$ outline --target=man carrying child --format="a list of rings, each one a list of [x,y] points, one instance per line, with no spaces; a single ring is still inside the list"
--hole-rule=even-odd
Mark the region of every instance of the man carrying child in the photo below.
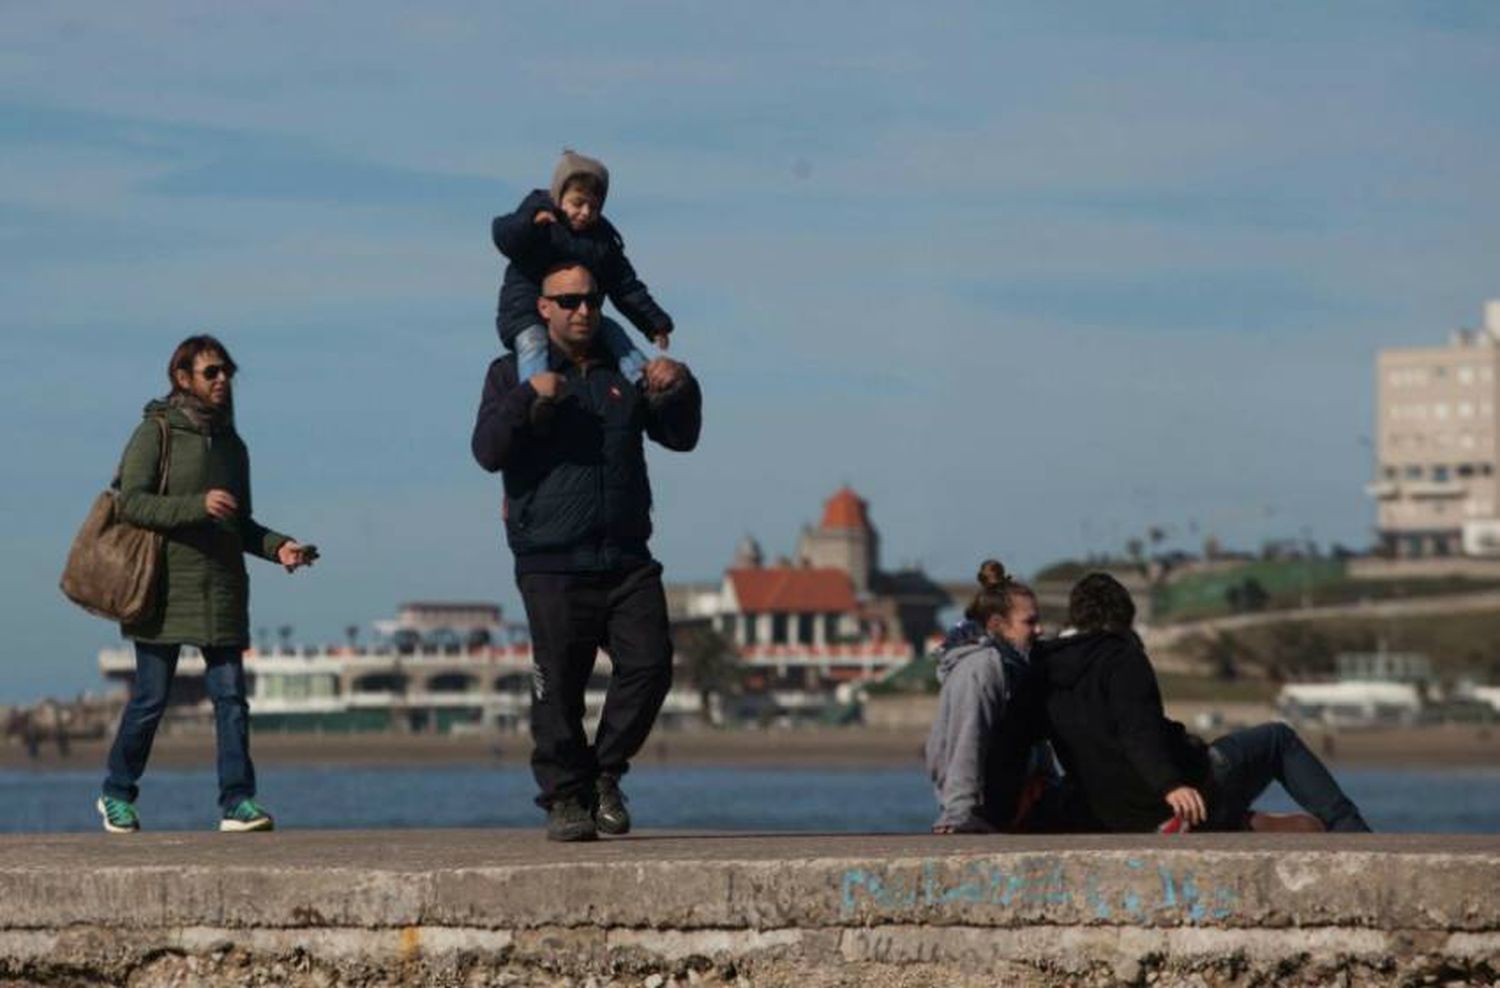
[[[520,375],[517,355],[507,355],[490,365],[472,438],[472,453],[485,470],[502,472],[505,491],[505,526],[533,639],[532,762],[550,839],[570,841],[627,833],[631,825],[618,782],[648,735],[670,686],[672,654],[661,569],[649,551],[652,497],[646,467],[643,436],[677,452],[695,448],[701,425],[701,391],[686,366],[661,357],[645,365],[640,387],[627,377],[600,337],[600,308],[603,298],[594,274],[580,263],[564,261],[543,275],[536,310],[547,331],[544,369],[528,378]],[[612,672],[598,731],[591,745],[583,725],[585,689],[600,648],[608,651]],[[538,398],[550,401],[554,411],[543,427],[531,412]]]

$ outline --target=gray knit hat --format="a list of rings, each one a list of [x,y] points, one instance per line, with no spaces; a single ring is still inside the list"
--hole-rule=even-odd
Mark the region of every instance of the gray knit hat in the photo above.
[[[550,191],[554,202],[559,203],[569,180],[582,175],[589,175],[600,182],[600,207],[608,194],[609,178],[608,170],[601,161],[578,153],[571,149],[565,149],[559,162],[554,170]]]

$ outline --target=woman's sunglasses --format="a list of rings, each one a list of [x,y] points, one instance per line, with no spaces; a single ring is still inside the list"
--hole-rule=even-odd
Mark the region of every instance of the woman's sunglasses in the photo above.
[[[225,364],[211,364],[203,367],[197,372],[207,381],[212,382],[216,380],[222,375],[226,381],[231,380],[235,373],[235,367]]]

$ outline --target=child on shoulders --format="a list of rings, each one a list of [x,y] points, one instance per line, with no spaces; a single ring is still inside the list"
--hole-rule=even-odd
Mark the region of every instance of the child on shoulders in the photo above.
[[[525,381],[547,370],[548,338],[537,311],[541,279],[550,266],[562,260],[578,261],[592,270],[601,290],[624,316],[661,349],[667,349],[673,326],[671,318],[655,301],[625,255],[623,237],[601,213],[609,188],[609,174],[602,162],[567,149],[554,170],[550,190],[537,189],[526,196],[515,211],[492,220],[492,237],[496,248],[509,259],[500,290],[496,324],[503,344],[517,354],[519,380]],[[603,345],[628,379],[639,379],[647,362],[618,323],[606,318],[601,321],[600,336]]]

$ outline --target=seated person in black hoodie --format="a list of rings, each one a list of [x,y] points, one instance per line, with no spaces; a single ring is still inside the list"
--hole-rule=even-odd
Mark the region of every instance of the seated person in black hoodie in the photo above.
[[[1321,762],[1287,724],[1273,723],[1239,731],[1207,744],[1165,716],[1156,678],[1141,642],[1132,629],[1136,609],[1127,589],[1107,573],[1092,573],[1078,582],[1070,593],[1069,618],[1077,633],[1052,643],[1043,657],[1048,693],[1046,707],[1053,746],[1066,771],[1080,788],[1090,812],[1109,831],[1144,832],[1181,827],[1215,830],[1282,829],[1268,815],[1251,813],[1251,805],[1273,780],[1281,783],[1290,795],[1318,821],[1313,828],[1367,833],[1369,826]]]

